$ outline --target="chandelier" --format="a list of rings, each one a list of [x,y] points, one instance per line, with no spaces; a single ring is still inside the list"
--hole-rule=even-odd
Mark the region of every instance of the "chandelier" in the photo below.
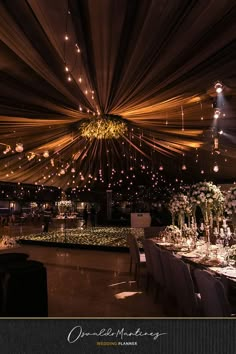
[[[80,125],[81,136],[86,138],[93,139],[118,139],[126,133],[128,129],[126,121],[122,117],[115,115],[103,115],[101,116],[95,117],[84,120]]]

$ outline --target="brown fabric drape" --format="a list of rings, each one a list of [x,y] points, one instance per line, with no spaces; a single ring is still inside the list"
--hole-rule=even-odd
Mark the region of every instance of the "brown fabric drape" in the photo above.
[[[164,0],[60,0],[56,1],[40,0],[3,0],[0,4],[0,147],[1,160],[0,180],[56,185],[61,187],[72,186],[73,178],[76,185],[86,185],[89,173],[96,177],[102,168],[106,184],[111,176],[111,169],[126,170],[136,161],[136,169],[141,167],[143,159],[156,171],[161,163],[166,163],[166,174],[175,178],[179,173],[188,180],[207,178],[217,180],[232,180],[235,175],[234,167],[235,162],[236,104],[235,96],[236,88],[236,4],[230,0],[191,1],[187,0],[172,1]],[[128,135],[117,141],[89,141],[80,137],[78,131],[80,120],[89,118],[98,112],[119,115],[128,120],[130,127]],[[213,85],[219,79],[225,86],[221,121],[216,124],[213,120],[213,107],[216,101]],[[213,147],[213,136],[220,128],[226,132],[219,139],[219,153],[215,153]],[[25,150],[22,154],[12,153],[17,142],[23,142]],[[212,165],[216,159],[221,168],[218,174],[212,174]],[[190,168],[183,174],[179,169],[184,160]],[[50,156],[47,160],[41,156],[45,150],[49,150]],[[11,153],[3,154],[6,145],[11,145]],[[76,169],[75,177],[68,173],[73,165]],[[66,169],[66,174],[58,176],[61,166]],[[29,161],[26,155],[33,152],[36,156]],[[68,42],[64,39],[66,32],[69,37]],[[68,74],[72,79],[69,83]],[[70,71],[65,71],[66,65]]]

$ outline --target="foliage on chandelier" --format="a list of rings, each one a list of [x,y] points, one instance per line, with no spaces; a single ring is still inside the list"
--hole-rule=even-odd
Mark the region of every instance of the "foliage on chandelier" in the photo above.
[[[115,115],[104,115],[100,117],[94,117],[83,121],[80,126],[81,136],[91,139],[113,139],[113,138],[117,139],[126,133],[128,129],[127,124],[125,120],[119,116]]]

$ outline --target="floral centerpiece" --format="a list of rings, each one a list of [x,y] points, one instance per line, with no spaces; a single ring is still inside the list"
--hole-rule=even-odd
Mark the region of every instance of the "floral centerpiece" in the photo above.
[[[226,195],[225,202],[226,212],[229,216],[234,217],[236,216],[236,186],[232,186],[228,191]]]
[[[163,240],[163,238],[167,241],[174,243],[179,241],[181,239],[182,233],[180,229],[177,226],[173,225],[168,225],[164,230],[160,232],[160,236]]]
[[[9,248],[16,247],[17,245],[15,238],[10,237],[6,236],[3,236],[1,240],[0,241],[0,248]]]
[[[194,212],[198,205],[201,209],[205,223],[209,224],[210,223],[213,227],[213,215],[216,215],[218,219],[223,213],[224,201],[224,197],[219,187],[218,187],[211,182],[200,182],[193,185],[191,191],[190,202],[192,203]]]
[[[186,214],[188,218],[189,219],[192,213],[192,209],[188,196],[183,194],[184,193],[180,193],[173,196],[169,203],[169,209],[172,215],[172,223],[174,226],[176,214],[178,217],[178,223],[181,230],[184,224],[184,218]]]
[[[228,257],[236,262],[236,245],[233,245],[229,248],[228,253]]]

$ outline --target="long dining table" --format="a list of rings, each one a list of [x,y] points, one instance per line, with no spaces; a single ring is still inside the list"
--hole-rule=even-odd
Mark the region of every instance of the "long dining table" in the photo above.
[[[173,253],[194,268],[199,268],[206,269],[211,272],[219,276],[224,277],[228,280],[229,286],[236,289],[236,266],[232,263],[226,260],[227,258],[226,253],[228,252],[222,246],[218,245],[208,245],[203,241],[199,241],[196,248],[191,250],[189,248],[187,245],[180,245],[169,242],[165,242],[159,238],[152,238],[153,242],[158,246]]]

